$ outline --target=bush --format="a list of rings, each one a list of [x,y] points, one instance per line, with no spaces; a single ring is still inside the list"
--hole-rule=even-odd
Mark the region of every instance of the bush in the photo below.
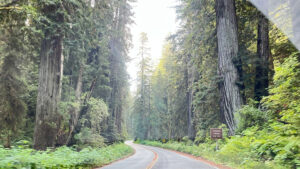
[[[270,116],[267,111],[263,111],[255,107],[259,103],[252,100],[250,100],[248,105],[244,105],[240,110],[239,112],[240,112],[238,119],[238,124],[236,132],[239,133],[240,133],[246,129],[253,126],[257,126],[262,127],[267,124],[267,123],[270,119]]]
[[[277,63],[275,65],[274,85],[269,90],[270,95],[262,100],[265,106],[274,114],[278,116],[282,122],[293,124],[293,125],[297,130],[299,135],[300,127],[300,71],[300,67],[299,54],[297,53],[290,57],[285,60],[283,64]]]
[[[101,135],[93,133],[91,129],[86,127],[85,126],[82,130],[81,128],[81,132],[75,135],[75,138],[78,142],[81,148],[82,147],[86,147],[90,146],[95,147],[102,147],[106,144],[104,144],[104,139]]]
[[[0,168],[50,168],[54,169],[59,168],[90,168],[98,166],[102,166],[120,158],[133,152],[132,148],[123,144],[116,144],[107,147],[101,148],[87,148],[83,149],[79,152],[71,148],[67,147],[62,147],[58,148],[54,151],[50,149],[46,151],[36,151],[32,149],[24,148],[18,148],[6,149],[0,146]]]

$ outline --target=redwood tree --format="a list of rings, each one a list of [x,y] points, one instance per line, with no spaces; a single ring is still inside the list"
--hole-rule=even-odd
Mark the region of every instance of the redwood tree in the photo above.
[[[263,16],[263,14],[259,14],[258,23],[258,32],[257,37],[258,35],[257,42],[257,53],[258,57],[255,66],[256,64],[255,84],[254,92],[255,96],[255,99],[259,101],[261,100],[262,96],[267,96],[268,94],[268,90],[267,90],[269,82],[268,73],[269,75],[269,59],[270,55],[269,38],[269,28],[268,23],[269,25],[268,19]]]
[[[230,135],[234,135],[235,130],[237,122],[235,117],[238,111],[242,104],[242,100],[239,88],[237,84],[239,80],[238,70],[237,69],[233,62],[234,59],[237,59],[238,55],[238,46],[237,23],[235,7],[235,0],[216,0],[216,8],[215,6],[217,21],[217,33],[218,55],[219,74],[223,80],[220,84],[221,100],[221,111],[224,116],[224,120],[229,128]]]
[[[41,45],[40,61],[39,76],[39,82],[37,102],[36,109],[36,117],[34,135],[34,148],[43,150],[49,147],[54,147],[59,127],[60,116],[58,110],[58,105],[60,101],[63,71],[63,62],[64,58],[62,53],[63,51],[63,31],[61,26],[64,21],[64,17],[62,11],[62,2],[48,3],[43,1],[40,5],[41,5],[41,13],[48,19],[45,21],[44,34],[44,38]]]

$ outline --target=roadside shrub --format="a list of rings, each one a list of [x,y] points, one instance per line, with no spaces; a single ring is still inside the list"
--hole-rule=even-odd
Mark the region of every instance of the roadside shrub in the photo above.
[[[275,63],[275,67],[274,84],[269,91],[270,95],[263,99],[264,106],[266,107],[274,114],[283,122],[291,124],[295,127],[298,132],[297,133],[299,136],[300,126],[300,72],[300,68],[299,53],[295,53],[284,61],[283,63],[278,63],[280,62]]]
[[[95,147],[101,147],[105,145],[104,142],[104,138],[98,134],[93,133],[93,131],[89,128],[84,127],[81,131],[81,132],[75,135],[75,139],[77,140],[81,148],[90,146]]]
[[[253,100],[250,100],[248,105],[244,105],[240,110],[239,112],[240,112],[238,119],[239,122],[237,128],[236,132],[239,133],[240,133],[246,129],[253,126],[257,126],[261,127],[267,124],[267,123],[270,119],[270,116],[267,111],[263,111],[256,107],[255,105],[259,103]]]
[[[15,168],[47,168],[51,169],[72,168],[91,168],[95,167],[102,166],[113,161],[121,158],[133,152],[132,148],[126,145],[122,144],[117,144],[102,148],[85,148],[78,152],[72,148],[66,147],[61,147],[54,150],[49,149],[46,151],[36,151],[32,149],[24,148],[18,148],[6,149],[0,146],[0,168],[6,168],[4,169]]]

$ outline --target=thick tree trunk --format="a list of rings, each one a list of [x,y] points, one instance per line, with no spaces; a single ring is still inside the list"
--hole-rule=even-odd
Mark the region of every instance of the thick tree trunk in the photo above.
[[[120,132],[121,124],[119,124],[118,118],[119,113],[118,111],[120,104],[119,99],[120,101],[120,93],[121,95],[120,87],[118,84],[118,71],[120,64],[119,66],[120,54],[121,56],[119,49],[118,50],[119,45],[118,40],[115,38],[117,37],[113,37],[110,43],[111,56],[110,57],[110,81],[111,93],[109,99],[109,107],[111,114],[110,114],[108,122],[112,122],[115,124],[111,125],[115,128],[117,128],[117,131]],[[117,141],[115,140],[109,140],[112,141]],[[113,134],[111,133],[110,133],[108,134]]]
[[[47,28],[44,28],[45,34],[41,46],[39,76],[39,83],[37,100],[36,111],[35,127],[34,132],[34,148],[40,150],[44,150],[48,147],[53,147],[55,146],[59,128],[60,128],[60,122],[62,118],[58,111],[58,105],[60,101],[61,97],[61,93],[63,72],[63,63],[64,59],[63,54],[63,32],[62,28],[53,26],[53,22],[58,25],[62,25],[64,21],[64,15],[58,12],[62,7],[61,3],[50,4],[44,4],[44,8],[41,10],[43,14],[50,21],[45,21],[44,25],[47,25]],[[53,30],[49,31],[51,30],[48,28],[52,26]],[[52,21],[52,24],[48,23]]]
[[[58,112],[58,106],[61,97],[61,93],[63,70],[62,39],[62,37],[58,36],[54,37],[53,36],[50,38],[45,38],[42,43],[41,50],[41,58],[39,74],[39,84],[37,101],[36,112],[36,118],[34,136],[34,148],[43,150],[49,147],[55,146],[55,141],[57,136],[58,126],[60,120],[60,116]]]
[[[221,98],[221,111],[224,115],[226,123],[229,128],[230,135],[234,135],[235,130],[237,122],[235,117],[242,104],[242,100],[241,96],[237,82],[239,81],[239,77],[237,69],[232,60],[237,58],[238,48],[237,23],[235,9],[235,4],[234,0],[216,0],[217,29],[218,49],[219,73],[223,80],[220,86]]]
[[[258,19],[258,31],[257,48],[257,52],[258,58],[256,62],[256,71],[254,92],[255,96],[255,100],[259,101],[263,98],[261,97],[268,95],[268,90],[267,90],[269,83],[269,76],[268,78],[269,72],[269,59],[270,55],[269,40],[269,32],[268,19],[263,16],[263,14],[260,14]]]
[[[7,130],[7,135],[6,136],[7,138],[5,139],[7,139],[5,144],[4,147],[7,148],[11,148],[11,135],[9,130]]]

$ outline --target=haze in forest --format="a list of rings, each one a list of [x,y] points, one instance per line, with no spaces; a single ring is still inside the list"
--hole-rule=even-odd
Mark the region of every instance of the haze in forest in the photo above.
[[[130,76],[131,92],[136,92],[137,82],[138,56],[138,52],[140,41],[139,42],[141,32],[146,32],[148,36],[149,40],[149,45],[151,49],[151,58],[154,64],[157,64],[161,57],[162,53],[163,44],[168,35],[175,32],[179,24],[176,21],[176,10],[175,8],[178,3],[178,0],[140,0],[132,3],[133,10],[134,14],[133,18],[135,23],[131,25],[132,41],[132,47],[130,51],[129,55],[132,61],[128,63],[128,72]]]

